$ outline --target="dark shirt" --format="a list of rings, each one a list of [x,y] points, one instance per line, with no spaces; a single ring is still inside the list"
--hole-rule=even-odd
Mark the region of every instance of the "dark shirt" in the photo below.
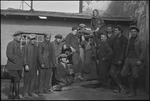
[[[138,58],[138,56],[135,49],[134,45],[136,38],[137,37],[131,37],[129,44],[129,48],[127,57],[132,58]]]

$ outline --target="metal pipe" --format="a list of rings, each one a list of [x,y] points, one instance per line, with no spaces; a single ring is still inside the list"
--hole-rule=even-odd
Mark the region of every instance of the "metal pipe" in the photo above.
[[[79,13],[82,13],[83,3],[83,1],[81,0],[79,2]]]

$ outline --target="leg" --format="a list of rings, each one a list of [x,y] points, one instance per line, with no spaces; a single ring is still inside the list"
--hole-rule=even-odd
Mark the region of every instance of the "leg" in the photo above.
[[[136,62],[139,60],[135,58],[133,58],[133,60],[132,58],[130,62],[131,66],[131,74],[132,78],[131,81],[132,79],[131,84],[131,94],[130,92],[129,96],[135,96],[136,95],[136,91],[138,87],[139,75],[139,71],[140,67],[136,65]]]
[[[14,79],[15,78],[11,77],[10,87],[9,88],[9,93],[11,94],[8,95],[8,99],[14,99]]]
[[[45,69],[45,75],[44,88],[45,93],[49,93],[48,89],[52,86],[52,68],[48,68],[50,69]],[[50,85],[49,86],[49,84],[50,84]]]
[[[44,82],[45,76],[44,78],[45,74],[45,69],[41,69],[40,67],[39,72],[39,81],[38,79],[39,85],[39,94],[42,94],[44,89]]]

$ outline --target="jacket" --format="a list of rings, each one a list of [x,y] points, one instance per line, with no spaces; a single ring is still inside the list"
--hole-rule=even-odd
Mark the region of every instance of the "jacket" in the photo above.
[[[24,52],[24,65],[28,65],[31,71],[32,70],[36,70],[37,68],[37,47],[36,46],[29,43],[30,44],[25,45]]]
[[[98,45],[98,50],[99,60],[102,60],[100,59],[105,58],[107,60],[110,58],[113,52],[113,51],[110,47],[107,42],[101,42],[99,46]]]
[[[53,47],[55,55],[56,63],[58,63],[58,58],[61,53],[62,47],[63,47],[63,43],[59,43],[59,45],[56,40],[51,43]]]
[[[78,37],[77,36],[72,34],[73,33],[71,33],[67,35],[66,38],[66,45],[68,46],[72,46],[78,53],[79,51],[79,44]]]
[[[137,37],[134,44],[135,50],[138,56],[139,60],[140,61],[144,61],[144,59],[146,56],[146,42],[142,40],[139,39],[139,37]],[[129,45],[131,36],[128,41],[126,52],[126,56],[127,56],[129,49]]]
[[[8,58],[7,62],[6,67],[8,70],[22,70],[23,68],[23,51],[21,50],[20,43],[14,40],[10,42],[9,42],[7,46],[6,53],[7,58]]]
[[[55,56],[54,50],[51,43],[46,43],[48,42],[44,41],[43,42],[39,44],[39,59],[40,65],[44,64],[45,66],[45,68],[51,68],[56,66],[56,62],[55,59],[56,61]]]
[[[115,37],[112,48],[113,48],[112,62],[116,64],[119,60],[120,61],[123,62],[125,57],[125,54],[127,46],[127,42],[128,42],[127,38],[123,35],[122,35],[118,38],[119,37]]]

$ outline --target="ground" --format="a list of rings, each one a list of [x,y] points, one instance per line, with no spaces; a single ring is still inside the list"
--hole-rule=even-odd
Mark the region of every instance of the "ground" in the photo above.
[[[26,99],[22,98],[22,99],[27,100],[31,99],[38,100],[149,100],[149,95],[147,94],[143,91],[139,89],[138,91],[138,95],[134,97],[127,97],[127,94],[121,94],[112,92],[112,90],[110,89],[105,89],[99,86],[97,85],[99,85],[97,80],[93,80],[91,81],[79,83],[74,84],[69,87],[66,88],[73,88],[69,90],[65,88],[64,87],[63,91],[54,91],[53,93],[49,94],[46,95],[42,97],[30,98]],[[1,98],[2,100],[6,100],[7,98],[8,90],[8,86],[10,81],[8,80],[1,80]],[[22,82],[21,85],[22,87]]]

